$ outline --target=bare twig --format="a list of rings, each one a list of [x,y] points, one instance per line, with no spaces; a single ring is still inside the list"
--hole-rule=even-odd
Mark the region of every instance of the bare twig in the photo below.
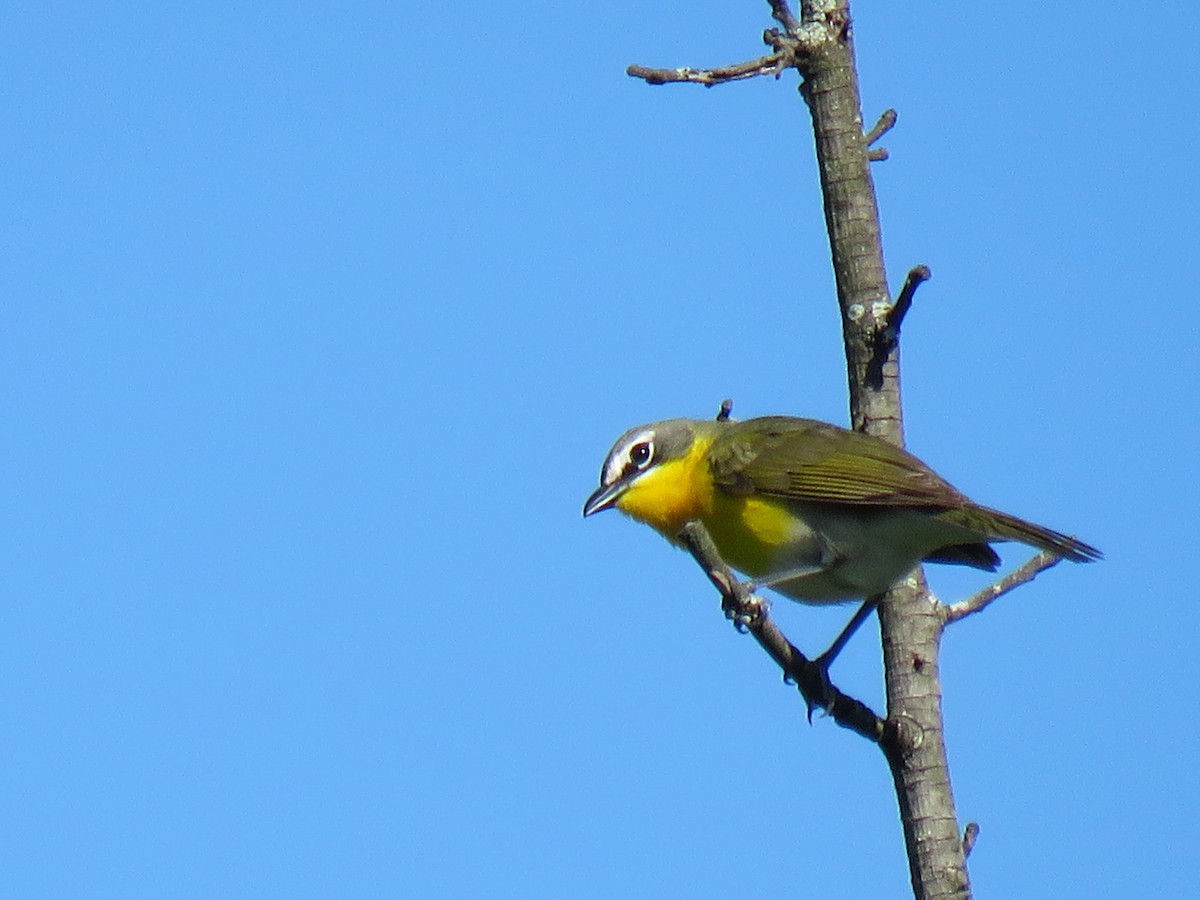
[[[877,142],[889,131],[895,126],[897,119],[897,114],[895,110],[889,108],[883,112],[871,130],[864,135],[865,144],[868,148],[867,157],[869,161],[883,161],[889,159],[889,154],[886,148],[872,146]]]
[[[884,367],[898,345],[901,326],[912,304],[917,287],[932,276],[928,266],[920,265],[911,269],[896,301],[872,336],[872,355],[866,367],[865,376],[866,382],[877,387],[882,386]]]
[[[890,340],[894,341],[898,339],[901,326],[912,304],[916,290],[921,284],[930,279],[932,275],[931,269],[923,264],[913,268],[908,272],[905,283],[902,288],[895,304],[888,314],[885,329]]]
[[[750,592],[722,560],[707,530],[698,521],[686,524],[679,536],[679,541],[693,556],[722,595],[722,609],[739,630],[748,631],[783,670],[785,678],[795,683],[808,705],[810,718],[813,707],[821,707],[840,725],[853,731],[874,742],[886,741],[890,733],[889,725],[862,702],[843,693],[830,683],[823,668],[810,660],[787,639],[770,618],[768,603]]]
[[[965,828],[962,843],[963,844],[964,858],[969,858],[974,847],[980,831],[979,825],[974,822],[969,822]]]
[[[983,610],[998,598],[1020,586],[1031,581],[1040,573],[1058,564],[1062,560],[1059,556],[1043,551],[1033,557],[1023,565],[998,581],[968,598],[944,607],[943,617],[947,623],[957,621],[969,615]]]
[[[715,85],[765,75],[779,76],[791,63],[789,51],[777,51],[769,55],[753,60],[710,69],[696,69],[688,67],[669,69],[632,65],[627,68],[627,74],[633,77],[640,78],[653,85],[679,82],[686,83],[696,83],[711,87]]]
[[[792,35],[792,27],[799,28],[799,24],[787,7],[785,0],[771,0],[774,16],[789,30],[785,33],[774,27],[763,32],[763,42],[772,48],[772,54],[755,59],[720,67],[699,69],[689,67],[673,68],[653,68],[635,64],[627,67],[627,74],[655,85],[670,83],[698,83],[709,87],[720,84],[769,74],[778,79],[784,70],[790,67],[797,67],[798,61],[807,50],[805,44]]]
[[[866,145],[870,146],[877,142],[880,138],[894,127],[897,121],[897,112],[893,109],[889,108],[883,112],[877,122],[865,136]]]
[[[800,29],[800,23],[793,13],[785,0],[768,0],[772,11],[772,17],[782,25],[790,35],[797,35]]]

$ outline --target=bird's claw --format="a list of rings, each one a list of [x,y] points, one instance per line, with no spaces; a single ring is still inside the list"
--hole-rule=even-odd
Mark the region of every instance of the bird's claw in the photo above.
[[[831,660],[827,661],[823,656],[811,661],[806,660],[792,676],[806,704],[808,721],[811,725],[814,711],[819,709],[825,715],[831,714],[836,699],[837,693],[830,680],[828,670]]]
[[[727,619],[731,621],[739,633],[744,633],[754,625],[767,611],[770,605],[768,600],[752,593],[732,590],[722,595],[722,609]]]

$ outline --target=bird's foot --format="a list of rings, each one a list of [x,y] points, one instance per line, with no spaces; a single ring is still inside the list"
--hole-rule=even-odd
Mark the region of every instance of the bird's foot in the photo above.
[[[745,583],[739,583],[736,589],[722,592],[722,609],[727,619],[731,621],[740,633],[744,633],[770,609],[770,601],[753,593],[752,586]]]
[[[814,711],[819,709],[823,714],[831,714],[837,694],[829,676],[829,666],[833,662],[824,655],[814,660],[805,659],[793,668],[790,674],[791,679],[795,682],[806,704],[808,721],[811,725]]]

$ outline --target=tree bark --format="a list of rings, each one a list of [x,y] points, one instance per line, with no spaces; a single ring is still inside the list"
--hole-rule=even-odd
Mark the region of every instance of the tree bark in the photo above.
[[[848,2],[805,2],[801,3],[801,29],[823,28],[827,37],[810,52],[800,55],[801,90],[811,112],[847,360],[852,427],[903,445],[898,341],[879,342],[889,327],[890,297],[884,268],[880,222],[863,127]],[[951,790],[943,734],[938,654],[944,620],[927,590],[923,574],[919,574],[889,591],[879,606],[887,697],[887,719],[894,725],[880,742],[893,776],[904,831],[914,895],[920,900],[971,896],[964,853]]]
[[[628,67],[628,74],[654,84],[681,82],[713,85],[795,68],[803,75],[800,89],[811,114],[848,368],[851,425],[902,446],[903,432],[899,369],[899,327],[917,285],[929,275],[923,268],[913,269],[896,305],[892,303],[884,269],[880,221],[869,163],[887,156],[881,151],[870,151],[869,144],[893,124],[894,114],[886,113],[869,137],[864,135],[848,0],[801,0],[798,20],[783,0],[768,0],[774,18],[782,27],[763,34],[772,54],[716,69]],[[943,625],[954,616],[934,602],[920,570],[885,594],[879,603],[888,713],[882,721],[866,706],[834,689],[832,707],[838,722],[879,743],[893,776],[905,838],[914,895],[920,900],[970,897],[963,837],[956,818],[943,736],[938,654]],[[699,534],[689,535],[688,546],[724,594],[726,614],[752,632],[789,676],[797,681],[810,705],[820,690],[804,685],[810,664],[770,623],[763,608],[738,595],[736,580]],[[994,596],[981,593],[956,612],[960,617],[986,605]]]

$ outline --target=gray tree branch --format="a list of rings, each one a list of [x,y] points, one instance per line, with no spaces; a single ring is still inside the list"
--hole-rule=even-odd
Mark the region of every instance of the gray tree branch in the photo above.
[[[957,621],[969,615],[979,612],[988,607],[991,603],[1020,586],[1033,580],[1037,575],[1061,562],[1061,557],[1043,551],[1037,554],[1024,564],[998,581],[965,599],[943,607],[943,619],[948,623]]]
[[[848,0],[801,0],[798,17],[784,0],[768,0],[772,16],[784,30],[768,29],[762,37],[774,52],[756,59],[712,69],[629,67],[628,74],[654,84],[681,82],[711,85],[796,69],[801,77],[800,91],[810,111],[838,300],[841,311],[853,427],[903,446],[900,387],[900,327],[918,285],[930,276],[927,267],[913,269],[896,303],[892,303],[884,269],[881,232],[870,162],[886,158],[886,150],[871,147],[896,123],[891,109],[864,135]],[[821,672],[821,682],[813,681],[813,664],[776,629],[764,601],[750,594],[721,560],[703,526],[689,525],[679,537],[721,592],[726,616],[753,635],[810,703],[828,700],[834,720],[879,744],[892,772],[904,831],[914,895],[920,900],[971,896],[965,860],[978,833],[978,825],[958,826],[944,746],[938,656],[944,625],[981,609],[1054,563],[1035,559],[982,593],[949,607],[940,606],[928,591],[921,570],[888,592],[879,605],[887,700],[886,720],[831,685]]]

